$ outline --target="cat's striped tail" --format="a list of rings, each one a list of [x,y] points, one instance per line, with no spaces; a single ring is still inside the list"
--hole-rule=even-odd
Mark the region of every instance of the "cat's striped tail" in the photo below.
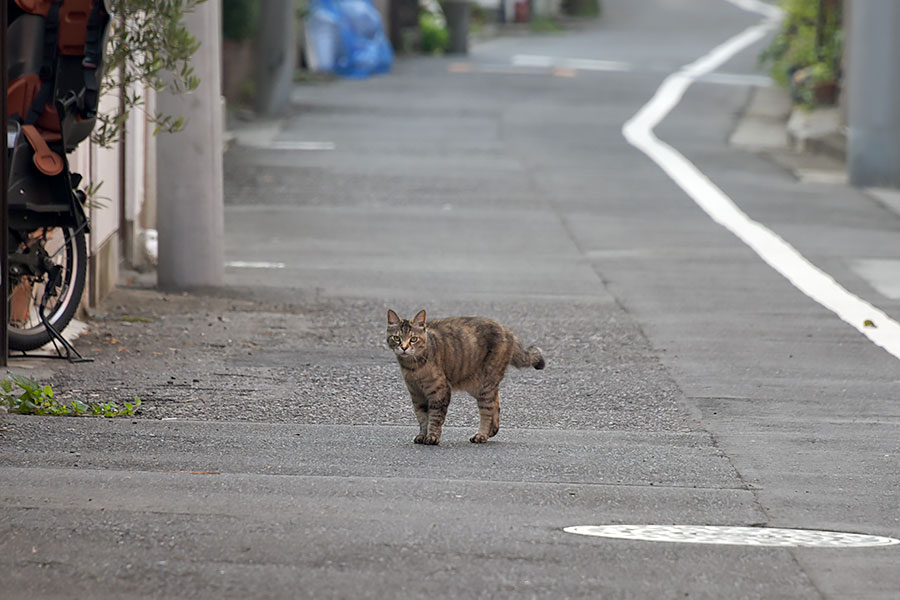
[[[545,362],[541,349],[533,345],[523,349],[521,345],[516,340],[511,360],[511,364],[517,368],[521,368],[532,367],[538,370],[545,368]]]

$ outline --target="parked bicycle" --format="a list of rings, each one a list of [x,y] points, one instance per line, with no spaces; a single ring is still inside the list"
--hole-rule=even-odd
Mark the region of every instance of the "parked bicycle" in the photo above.
[[[110,17],[102,0],[8,0],[9,22],[7,31],[8,113],[7,136],[9,174],[8,203],[8,338],[10,350],[30,351],[53,341],[64,345],[67,357],[80,356],[60,334],[73,319],[85,287],[88,259],[86,238],[89,228],[81,175],[70,171],[67,155],[89,136],[95,123],[102,69],[102,53]]]

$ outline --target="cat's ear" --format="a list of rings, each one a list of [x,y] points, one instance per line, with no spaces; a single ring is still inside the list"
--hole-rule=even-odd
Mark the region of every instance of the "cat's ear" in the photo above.
[[[425,326],[426,313],[424,309],[418,312],[412,320],[411,322],[414,326],[421,327]]]
[[[401,320],[399,316],[394,311],[389,309],[387,314],[387,318],[388,324],[392,326],[400,324]]]

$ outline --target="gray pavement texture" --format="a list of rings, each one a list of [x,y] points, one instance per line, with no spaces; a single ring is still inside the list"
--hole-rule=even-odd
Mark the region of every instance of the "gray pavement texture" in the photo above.
[[[565,526],[613,524],[757,525],[899,536],[900,362],[798,291],[725,230],[710,221],[654,164],[624,141],[620,128],[652,95],[664,77],[758,20],[730,3],[606,0],[603,18],[558,35],[505,36],[477,44],[465,58],[402,58],[384,78],[299,85],[283,120],[243,125],[225,158],[227,287],[166,293],[139,276],[123,283],[89,319],[90,329],[76,344],[94,363],[77,364],[14,358],[13,368],[52,384],[60,399],[143,401],[137,416],[112,420],[0,416],[0,566],[3,598],[895,598],[900,585],[900,548],[815,549],[673,544],[580,537],[563,532]],[[721,67],[720,74],[743,76],[696,82],[656,133],[690,159],[755,219],[772,228],[851,291],[900,319],[900,298],[880,293],[891,286],[856,266],[900,256],[900,219],[880,197],[842,185],[834,158],[799,156],[786,146],[779,95],[758,84],[757,44]],[[414,445],[415,419],[396,364],[383,341],[387,308],[408,314],[425,307],[431,317],[474,313],[499,320],[546,352],[545,371],[511,369],[502,386],[501,432],[484,446],[467,442],[478,422],[475,402],[455,395],[440,447]],[[522,66],[517,54],[622,62],[628,67],[614,71]]]

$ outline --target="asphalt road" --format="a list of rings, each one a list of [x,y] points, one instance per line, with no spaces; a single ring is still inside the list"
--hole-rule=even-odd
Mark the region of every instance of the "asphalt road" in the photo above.
[[[712,221],[660,168],[624,139],[621,126],[653,96],[665,77],[761,19],[722,0],[606,0],[603,19],[560,34],[503,37],[476,44],[468,57],[404,58],[387,77],[297,86],[289,117],[243,131],[226,156],[227,289],[180,295],[135,286],[121,289],[96,314],[79,347],[96,361],[85,366],[19,362],[48,380],[63,399],[143,399],[137,417],[108,420],[0,416],[0,543],[4,598],[463,598],[894,598],[900,586],[900,546],[832,549],[705,545],[593,538],[563,532],[572,525],[730,525],[817,529],[900,537],[897,386],[900,362],[794,287],[728,231]],[[752,218],[772,229],[849,290],[898,318],[900,303],[856,268],[861,262],[900,256],[900,218],[862,190],[804,182],[771,155],[727,145],[758,84],[757,43],[725,63],[718,75],[696,81],[655,133],[696,165]],[[387,307],[408,315],[424,307],[432,317],[476,313],[497,319],[546,351],[546,371],[511,371],[502,386],[502,430],[486,445],[467,442],[478,421],[474,400],[455,396],[441,447],[414,446],[415,418],[382,331]]]

